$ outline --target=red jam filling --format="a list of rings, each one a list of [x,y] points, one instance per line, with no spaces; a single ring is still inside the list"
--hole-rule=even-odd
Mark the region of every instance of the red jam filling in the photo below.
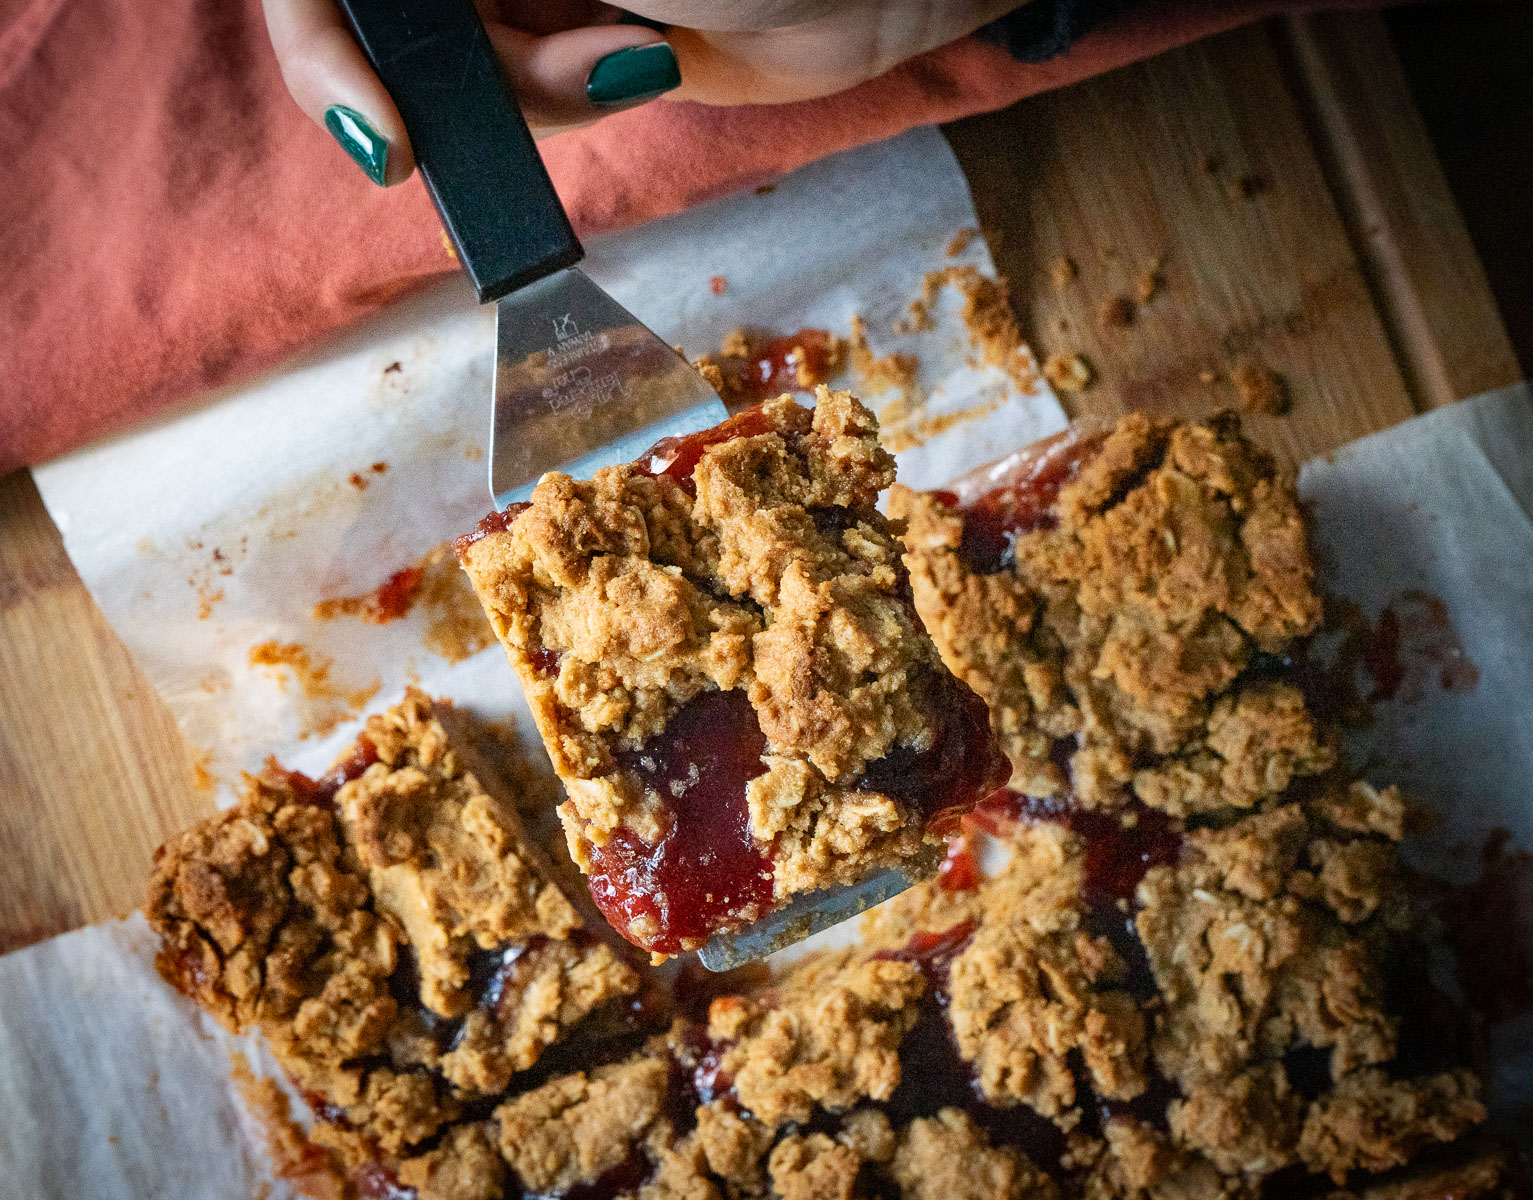
[[[982,574],[995,574],[1013,565],[1016,540],[1027,533],[1055,528],[1058,522],[1054,509],[1060,490],[1077,476],[1082,466],[1095,454],[1103,439],[1098,437],[1050,439],[1024,457],[1010,480],[961,507],[956,493],[939,491],[938,497],[951,506],[960,508],[964,522],[959,554],[973,571]]]
[[[752,346],[751,353],[744,355],[716,355],[712,361],[723,376],[722,392],[726,399],[740,399],[758,402],[773,398],[785,392],[807,392],[829,379],[835,354],[835,340],[827,330],[806,327],[794,333],[766,340]]]
[[[949,836],[945,856],[938,870],[938,884],[942,889],[952,892],[964,892],[974,890],[980,882],[981,872],[971,839],[963,831]]]
[[[938,835],[954,831],[961,816],[1006,783],[1012,768],[991,734],[987,707],[977,694],[964,683],[946,675],[940,677],[927,709],[936,725],[934,744],[924,752],[898,747],[866,767],[856,786],[888,795],[907,803],[918,813],[927,831]]]
[[[373,603],[369,606],[368,619],[380,624],[403,617],[408,614],[422,586],[425,572],[418,566],[408,566],[392,574],[373,594]]]
[[[538,674],[547,678],[556,678],[559,674],[562,652],[545,647],[540,646],[527,651],[528,660]]]
[[[591,846],[588,882],[593,898],[610,923],[628,939],[648,950],[671,954],[701,943],[722,925],[755,919],[769,906],[772,894],[772,865],[749,836],[746,784],[766,769],[760,760],[768,745],[744,691],[705,692],[679,709],[663,732],[639,748],[619,755],[619,766],[636,774],[643,790],[661,795],[670,811],[671,827],[659,843],[650,845],[621,828],[602,847]],[[642,940],[633,927],[639,921],[658,931]]]
[[[453,541],[454,548],[461,560],[467,548],[490,534],[506,531],[521,513],[531,507],[530,503],[521,502],[509,505],[503,510],[493,511],[484,517],[470,533],[460,536]]]
[[[318,779],[314,779],[300,772],[281,768],[272,760],[268,759],[268,769],[278,774],[300,802],[325,807],[333,805],[337,793],[344,784],[361,776],[368,767],[379,760],[375,744],[363,733],[357,739],[349,754]]]
[[[968,945],[976,929],[975,921],[965,920],[944,931],[917,931],[902,949],[877,951],[870,957],[876,961],[902,961],[916,964],[942,1001],[946,1001],[948,971],[952,962]]]
[[[1180,856],[1183,838],[1171,818],[1161,811],[1134,803],[1126,814],[1116,810],[1080,809],[1061,799],[1029,797],[1007,789],[985,799],[977,816],[1001,829],[1006,822],[1056,822],[1080,836],[1085,843],[1082,897],[1090,904],[1111,908],[1118,900],[1131,900],[1139,883],[1152,867],[1174,863]],[[1130,826],[1122,822],[1125,814],[1134,820]]]
[[[668,477],[694,495],[693,474],[704,453],[710,448],[737,438],[750,437],[770,432],[774,429],[770,416],[758,406],[743,411],[711,428],[688,435],[661,439],[634,464],[645,474],[656,477]]]
[[[615,928],[643,948],[670,954],[695,946],[723,926],[755,919],[771,905],[772,863],[749,836],[746,784],[764,770],[761,759],[768,745],[744,691],[705,693],[678,710],[662,735],[620,756],[619,765],[637,775],[643,788],[665,798],[672,826],[658,844],[647,844],[622,828],[601,847],[592,846],[588,882],[595,902]],[[973,691],[950,677],[942,677],[930,710],[938,724],[933,746],[923,752],[900,747],[868,766],[852,786],[884,793],[911,806],[927,831],[942,833],[955,828],[959,818],[1006,781],[1011,767],[991,736],[986,707]],[[636,922],[659,931],[653,935],[634,932]]]

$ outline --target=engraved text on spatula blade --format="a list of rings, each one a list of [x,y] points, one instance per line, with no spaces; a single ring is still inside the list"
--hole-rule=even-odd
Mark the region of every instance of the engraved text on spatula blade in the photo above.
[[[527,497],[540,475],[554,469],[585,478],[601,466],[632,460],[661,438],[694,432],[715,425],[727,416],[724,405],[700,375],[674,350],[608,296],[578,269],[569,267],[499,301],[489,483],[498,508]]]

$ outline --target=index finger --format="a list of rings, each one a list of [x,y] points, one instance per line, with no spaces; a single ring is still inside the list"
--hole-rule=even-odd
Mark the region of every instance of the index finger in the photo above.
[[[262,0],[267,27],[287,88],[303,111],[338,141],[372,175],[367,157],[380,166],[381,181],[386,187],[405,181],[415,169],[407,133],[395,105],[367,61],[333,0]]]

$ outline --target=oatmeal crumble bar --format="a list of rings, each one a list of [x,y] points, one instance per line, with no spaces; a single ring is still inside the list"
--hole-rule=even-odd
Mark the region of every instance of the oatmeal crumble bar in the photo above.
[[[849,395],[821,388],[812,412],[781,396],[702,434],[664,444],[638,463],[599,470],[589,483],[555,473],[543,476],[529,504],[491,517],[459,543],[461,559],[520,679],[567,798],[559,809],[572,852],[605,916],[631,941],[661,955],[699,947],[716,929],[743,926],[797,894],[859,879],[874,868],[906,861],[937,840],[935,830],[1004,781],[1005,765],[989,736],[983,704],[947,672],[911,604],[896,531],[873,505],[894,474],[871,414]]]
[[[527,841],[511,793],[476,745],[462,715],[412,689],[401,704],[371,718],[352,752],[319,781],[273,766],[248,782],[241,802],[187,830],[159,850],[144,910],[163,942],[157,962],[162,975],[234,1031],[260,1030],[289,1076],[318,1110],[315,1140],[334,1145],[352,1167],[378,1153],[398,1157],[474,1109],[480,1097],[497,1093],[567,1034],[601,1021],[640,987],[640,976],[608,947],[586,933],[574,908],[549,879],[544,855]]]
[[[1131,797],[1177,815],[1254,805],[1282,791],[1293,778],[1328,768],[1335,753],[1296,688],[1261,671],[1317,626],[1322,613],[1292,479],[1240,435],[1237,420],[1227,415],[1196,425],[1133,414],[1104,435],[1064,435],[1021,455],[1006,479],[986,472],[986,491],[965,499],[955,492],[916,493],[895,485],[890,512],[908,522],[907,555],[916,605],[948,665],[986,699],[1015,768],[1014,785],[1035,796],[1064,794],[1068,777],[1077,804],[1111,806]]]

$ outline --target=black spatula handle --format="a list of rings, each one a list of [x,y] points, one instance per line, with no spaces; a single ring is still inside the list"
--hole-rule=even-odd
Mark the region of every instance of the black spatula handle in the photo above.
[[[339,0],[358,41],[398,108],[419,166],[460,259],[484,303],[579,261],[583,254],[516,101],[500,71],[485,31],[470,0]]]

